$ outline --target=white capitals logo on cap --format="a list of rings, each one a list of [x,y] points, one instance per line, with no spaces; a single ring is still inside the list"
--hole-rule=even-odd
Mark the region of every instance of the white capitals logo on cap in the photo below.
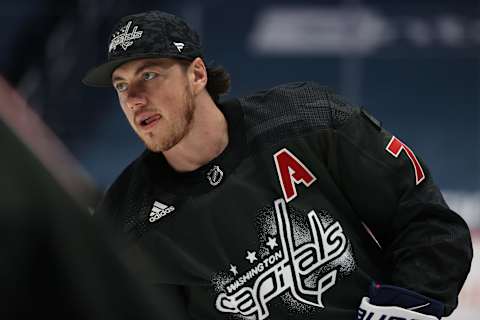
[[[133,21],[129,21],[125,26],[112,35],[114,36],[110,43],[109,48],[109,54],[113,49],[114,51],[119,44],[126,51],[128,47],[133,44],[133,40],[138,39],[142,37],[143,31],[137,31],[138,26],[134,26],[131,32],[128,32]]]

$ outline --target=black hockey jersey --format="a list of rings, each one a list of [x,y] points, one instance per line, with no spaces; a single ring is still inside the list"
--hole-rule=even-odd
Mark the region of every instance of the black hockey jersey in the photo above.
[[[171,168],[162,155],[146,151],[126,169],[109,189],[100,207],[100,215],[130,239],[129,252],[149,260],[149,267],[145,274],[150,283],[182,301],[189,319],[353,319],[362,297],[367,296],[370,283],[376,281],[407,288],[445,303],[448,315],[457,305],[457,296],[469,270],[472,253],[470,234],[465,222],[445,204],[425,165],[405,143],[382,128],[379,122],[362,109],[350,105],[331,91],[314,83],[291,83],[260,92],[254,95],[226,102],[219,106],[227,119],[230,143],[220,156],[193,172],[179,174]]]

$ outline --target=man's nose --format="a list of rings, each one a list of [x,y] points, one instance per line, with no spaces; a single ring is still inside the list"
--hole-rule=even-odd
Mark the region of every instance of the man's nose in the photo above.
[[[136,85],[131,85],[128,89],[127,97],[126,102],[127,106],[133,111],[135,111],[142,107],[146,105],[146,99],[144,91],[140,86]]]

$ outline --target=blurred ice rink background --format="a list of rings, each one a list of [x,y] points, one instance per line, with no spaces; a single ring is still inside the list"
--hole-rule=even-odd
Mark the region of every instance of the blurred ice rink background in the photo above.
[[[117,19],[124,15],[151,9],[159,9],[183,16],[200,34],[204,44],[207,62],[222,65],[232,74],[231,96],[238,96],[289,81],[312,80],[331,87],[352,102],[366,108],[389,130],[404,141],[426,161],[435,180],[442,190],[448,203],[465,218],[473,231],[476,253],[480,251],[480,75],[480,1],[461,0],[343,1],[244,1],[240,2],[208,1],[170,1],[82,0],[72,1],[50,0],[1,0],[0,7],[2,38],[0,45],[0,73],[20,94],[52,135],[32,134],[30,119],[17,109],[13,113],[4,102],[0,114],[3,120],[10,123],[35,146],[55,136],[63,143],[62,156],[49,152],[51,168],[62,165],[60,159],[69,158],[82,173],[85,183],[95,186],[82,200],[92,206],[101,193],[143,148],[127,124],[117,103],[113,89],[95,89],[84,87],[80,81],[86,70],[104,60],[110,28]],[[471,274],[460,297],[460,308],[448,319],[465,320],[479,319],[480,314],[480,261],[476,254]]]

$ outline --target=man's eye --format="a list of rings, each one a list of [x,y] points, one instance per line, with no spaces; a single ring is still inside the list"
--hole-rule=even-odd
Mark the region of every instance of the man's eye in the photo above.
[[[118,82],[120,83],[115,84],[115,88],[118,92],[122,92],[126,90],[128,88],[127,83],[123,82]]]
[[[158,75],[154,72],[147,72],[143,73],[143,79],[146,80],[150,80],[156,77]]]

